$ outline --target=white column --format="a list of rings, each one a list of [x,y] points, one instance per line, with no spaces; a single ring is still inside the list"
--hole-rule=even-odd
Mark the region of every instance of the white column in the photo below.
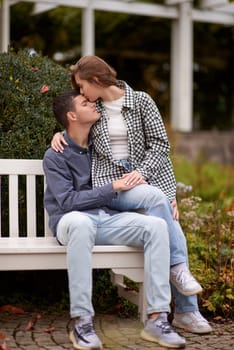
[[[94,55],[95,49],[95,35],[94,33],[95,29],[94,20],[95,22],[94,10],[91,5],[91,2],[89,2],[88,6],[82,10],[82,56],[85,55]]]
[[[193,125],[192,123],[193,119],[193,32],[192,9],[192,4],[189,0],[179,4],[178,3],[179,18],[172,21],[171,48],[171,121],[172,129],[183,132],[188,132],[192,131]]]
[[[6,52],[8,51],[8,47],[10,43],[10,4],[8,0],[2,0],[0,3],[0,52]]]

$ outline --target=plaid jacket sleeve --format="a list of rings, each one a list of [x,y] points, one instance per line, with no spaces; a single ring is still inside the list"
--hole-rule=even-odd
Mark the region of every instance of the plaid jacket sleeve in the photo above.
[[[136,101],[136,105],[139,106],[143,133],[144,133],[144,148],[141,149],[144,151],[144,159],[138,164],[136,164],[136,170],[144,174],[145,178],[149,179],[151,177],[152,171],[156,177],[157,176],[168,157],[170,151],[170,147],[166,131],[159,111],[155,103],[149,95],[143,92],[140,92]]]
[[[170,146],[164,124],[158,108],[152,98],[146,92],[136,92],[135,109],[136,123],[139,123],[138,128],[139,132],[141,130],[143,134],[142,135],[138,134],[140,139],[141,135],[143,139],[138,141],[138,151],[134,153],[138,155],[134,159],[135,163],[134,168],[142,174],[146,178],[148,182],[158,187],[167,195],[170,200],[174,199],[176,195],[176,183],[173,169],[170,157]]]

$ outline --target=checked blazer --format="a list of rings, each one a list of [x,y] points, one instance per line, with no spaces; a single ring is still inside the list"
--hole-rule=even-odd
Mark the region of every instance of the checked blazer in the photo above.
[[[176,185],[174,173],[171,161],[169,155],[170,147],[166,131],[159,111],[153,99],[146,92],[135,91],[123,81],[119,81],[119,87],[125,90],[124,100],[122,108],[122,114],[127,126],[129,161],[132,167],[132,170],[136,170],[143,175],[146,181],[150,184],[158,187],[166,194],[171,202],[176,196]],[[120,161],[113,159],[112,154],[108,130],[108,117],[101,100],[97,100],[96,104],[101,116],[100,120],[96,122],[91,131],[93,143],[92,166],[92,175],[93,187],[97,187],[113,181],[119,179],[123,174],[128,172],[120,163]]]

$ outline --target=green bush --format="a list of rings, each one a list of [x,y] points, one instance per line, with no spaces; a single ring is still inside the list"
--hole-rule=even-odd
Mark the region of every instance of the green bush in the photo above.
[[[29,50],[16,52],[12,51],[0,54],[0,145],[2,158],[30,158],[28,159],[42,158],[44,153],[50,142],[52,135],[58,126],[52,112],[52,101],[53,97],[62,91],[70,88],[70,78],[68,70],[49,59]]]
[[[175,172],[177,180],[181,181],[177,186],[178,199],[180,214],[180,221],[187,239],[189,253],[190,269],[203,286],[204,290],[199,299],[199,304],[203,312],[233,318],[234,283],[233,265],[234,259],[233,250],[234,216],[234,184],[233,180],[234,174],[234,167],[210,162],[201,158],[196,161],[192,162],[182,157],[177,157],[174,161]]]
[[[192,196],[187,190],[181,191],[183,187],[181,183],[179,193],[180,222],[187,238],[188,249],[189,253],[190,269],[204,287],[204,291],[199,298],[199,303],[202,309],[215,315],[221,315],[225,317],[233,317],[234,288],[233,261],[234,261],[233,248],[234,216],[234,201],[232,197],[228,202],[220,199],[215,201],[203,202],[200,197]]]

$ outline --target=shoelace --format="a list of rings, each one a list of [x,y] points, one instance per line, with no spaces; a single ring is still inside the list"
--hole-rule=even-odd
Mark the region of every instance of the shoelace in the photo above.
[[[199,320],[203,322],[206,322],[207,324],[207,322],[204,318],[200,313],[201,312],[195,311],[193,312],[195,313],[193,313],[195,317]]]
[[[162,329],[162,333],[166,334],[173,333],[175,332],[173,328],[169,323],[168,321],[160,321],[156,319],[155,322],[156,326]]]
[[[94,329],[92,323],[89,323],[80,325],[79,324],[75,326],[76,331],[81,335],[88,335],[96,333],[94,331]]]
[[[191,280],[189,281],[193,280],[194,280],[194,279],[190,273],[188,271],[180,270],[176,275],[176,276],[175,280],[181,283],[182,284],[186,283],[184,282]]]

